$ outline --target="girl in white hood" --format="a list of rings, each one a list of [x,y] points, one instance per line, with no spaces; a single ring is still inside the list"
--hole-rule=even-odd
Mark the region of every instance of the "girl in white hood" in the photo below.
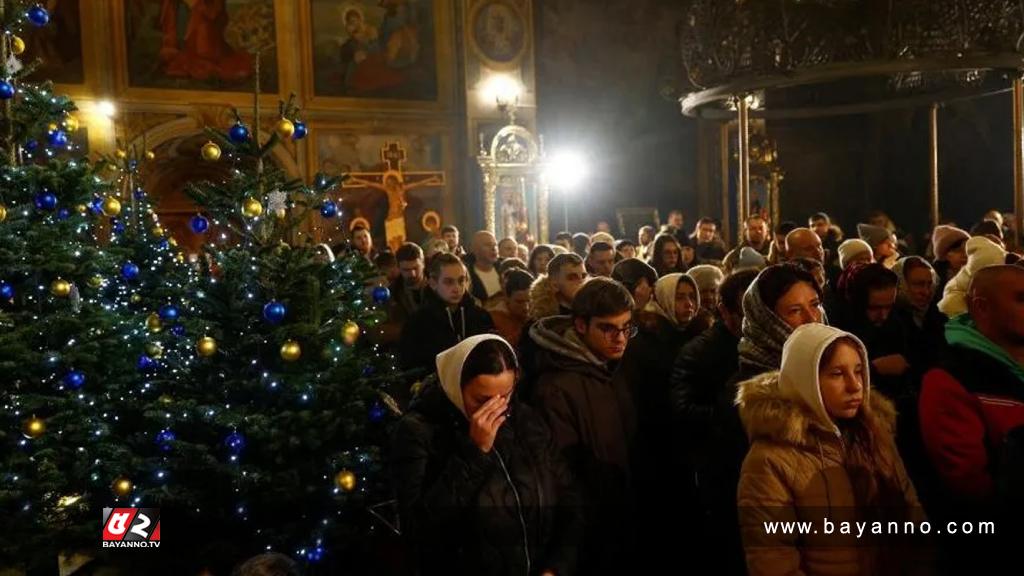
[[[524,404],[518,403],[514,394],[519,368],[513,348],[499,336],[487,334],[470,337],[436,356],[437,379],[427,382],[395,430],[392,453],[393,477],[399,503],[404,536],[413,549],[419,574],[560,576],[573,573],[576,565],[576,547],[582,536],[582,507],[567,467],[543,420]]]
[[[795,329],[784,345],[781,371],[768,373],[741,384],[737,399],[740,415],[752,445],[744,461],[738,492],[740,523],[750,576],[783,574],[832,575],[907,574],[911,560],[905,553],[913,548],[899,547],[899,535],[872,536],[873,522],[899,522],[924,520],[916,494],[893,442],[895,412],[891,402],[872,389],[865,346],[853,335],[822,324],[808,324]],[[767,532],[765,522],[807,521],[818,531],[804,536]],[[826,536],[825,518],[840,528],[843,522],[851,523],[853,536],[842,535],[839,530]],[[858,540],[857,521],[867,527]]]

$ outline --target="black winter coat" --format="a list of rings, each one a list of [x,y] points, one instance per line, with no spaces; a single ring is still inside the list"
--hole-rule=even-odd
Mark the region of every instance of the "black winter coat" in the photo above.
[[[583,528],[582,500],[570,472],[541,417],[526,405],[514,401],[510,418],[499,430],[492,452],[483,454],[469,438],[467,421],[434,381],[428,383],[394,431],[391,461],[404,535],[422,575],[499,575],[532,576],[550,569],[560,576],[574,574]]]
[[[473,297],[467,294],[457,310],[451,312],[446,305],[431,289],[424,293],[423,304],[408,320],[402,330],[399,346],[399,358],[401,367],[405,370],[422,369],[426,374],[436,371],[436,358],[437,354],[455,345],[466,337],[495,331],[490,314],[477,305]]]

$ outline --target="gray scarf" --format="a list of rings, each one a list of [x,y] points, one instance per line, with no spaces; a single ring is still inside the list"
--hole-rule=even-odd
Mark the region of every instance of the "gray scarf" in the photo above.
[[[763,301],[759,293],[757,278],[744,294],[742,303],[744,314],[742,325],[742,337],[738,347],[741,366],[749,366],[765,371],[779,370],[781,365],[782,349],[792,330],[789,325],[782,321]]]

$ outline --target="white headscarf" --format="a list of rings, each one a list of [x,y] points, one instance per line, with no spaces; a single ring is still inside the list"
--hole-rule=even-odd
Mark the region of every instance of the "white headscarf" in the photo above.
[[[466,416],[461,380],[463,367],[467,357],[480,343],[490,340],[497,340],[501,342],[515,355],[514,349],[506,340],[499,336],[492,334],[481,334],[466,338],[454,346],[436,355],[436,367],[441,386],[449,400]]]

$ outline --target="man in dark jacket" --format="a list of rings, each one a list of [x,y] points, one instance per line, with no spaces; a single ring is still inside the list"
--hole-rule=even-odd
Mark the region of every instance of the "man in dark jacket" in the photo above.
[[[540,372],[535,391],[537,406],[547,419],[555,441],[561,448],[584,491],[589,515],[581,562],[581,574],[629,574],[636,560],[633,553],[629,473],[630,457],[629,446],[635,431],[635,413],[626,383],[612,378],[614,371],[636,329],[632,321],[633,299],[622,285],[610,279],[594,278],[584,285],[573,299],[571,316],[556,316],[539,320],[531,329],[529,335],[538,348]]]
[[[422,369],[426,372],[433,372],[436,354],[453,346],[467,337],[493,331],[494,327],[490,315],[476,304],[472,296],[466,292],[469,281],[465,265],[455,255],[441,252],[432,258],[428,272],[428,280],[430,291],[425,294],[422,305],[409,319],[402,330],[399,346],[399,359],[403,369]]]
[[[1012,542],[993,539],[992,544],[1011,554],[1017,554],[1021,526],[1019,517],[1002,517],[1006,503],[996,498],[1001,476],[1009,470],[1019,469],[1020,463],[1003,459],[1008,438],[1012,437],[1011,431],[1024,425],[1024,268],[1011,265],[996,265],[979,270],[972,281],[968,296],[968,313],[953,318],[946,324],[947,354],[942,366],[928,372],[924,377],[919,406],[920,426],[926,450],[942,484],[943,496],[928,514],[938,520],[972,520],[997,520],[999,534],[1010,535]],[[955,550],[945,550],[953,573],[997,571],[993,565],[980,565],[979,561],[1006,562],[1007,558],[967,553],[959,554],[961,546],[954,546]],[[1011,488],[1019,497],[1020,485]]]
[[[706,469],[711,437],[710,433],[721,392],[730,378],[739,369],[738,346],[742,333],[743,310],[742,301],[744,293],[757,276],[758,271],[749,269],[735,272],[726,278],[720,286],[718,312],[721,319],[709,329],[682,348],[675,360],[670,381],[671,406],[677,426],[677,435],[690,462],[699,488]]]
[[[501,295],[501,287],[500,276],[497,270],[502,261],[499,257],[498,244],[494,235],[487,231],[480,231],[473,235],[471,246],[471,253],[463,257],[471,283],[470,291],[473,297],[478,300],[486,307],[490,299]]]
[[[709,217],[702,217],[697,224],[695,232],[691,235],[690,239],[694,247],[697,263],[702,264],[720,264],[725,258],[727,251],[724,242],[716,236],[717,224],[715,220]]]
[[[418,245],[411,243],[405,243],[396,251],[395,256],[400,275],[390,286],[391,297],[388,303],[388,321],[381,326],[381,343],[394,343],[398,341],[403,327],[408,320],[418,309],[423,301],[425,293],[429,291],[425,271],[423,251]]]

